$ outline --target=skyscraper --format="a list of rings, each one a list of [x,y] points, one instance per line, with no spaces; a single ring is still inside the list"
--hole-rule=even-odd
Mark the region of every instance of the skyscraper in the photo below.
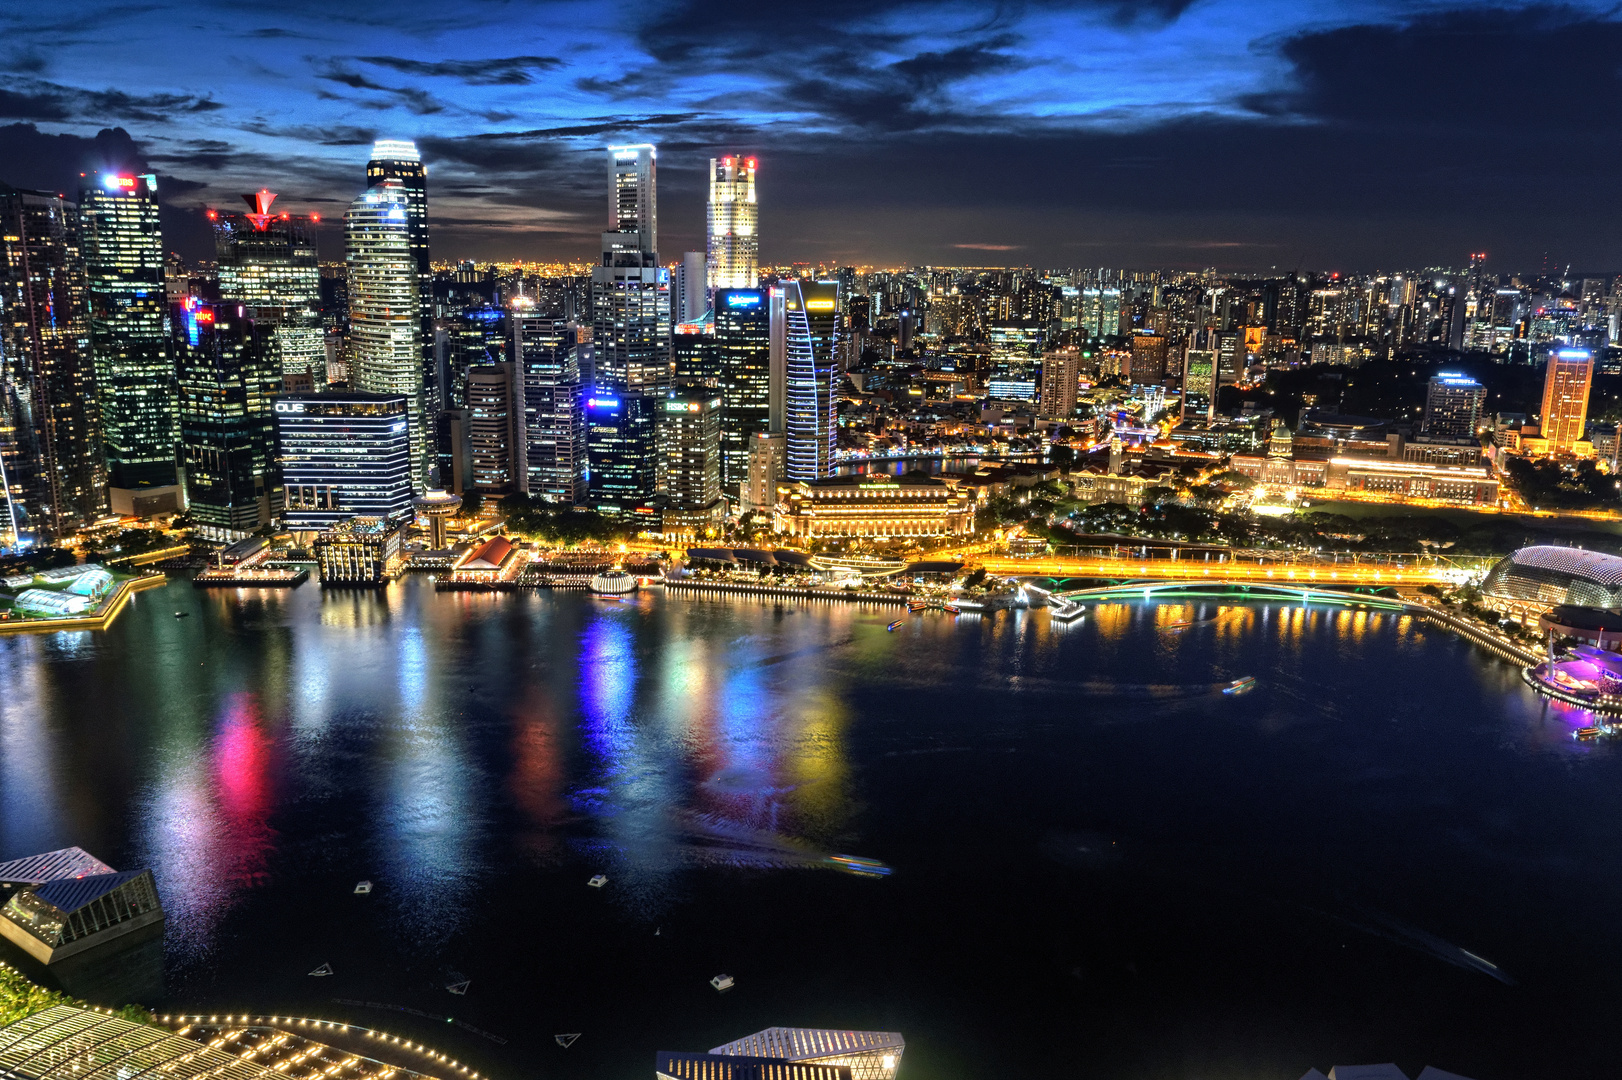
[[[353,201],[345,217],[346,258],[350,312],[350,377],[353,388],[378,394],[403,396],[407,402],[412,463],[412,484],[418,491],[425,488],[429,464],[426,399],[421,358],[417,271],[411,248],[408,193],[397,179],[384,179]]]
[[[1429,379],[1425,409],[1421,430],[1424,435],[1437,438],[1472,438],[1475,434],[1487,392],[1485,386],[1466,376],[1443,372]]]
[[[708,297],[706,258],[704,252],[690,251],[684,253],[682,261],[675,269],[675,275],[672,285],[672,320],[676,323],[689,323],[698,321],[709,308]]]
[[[473,487],[488,494],[529,493],[521,367],[509,361],[470,367],[467,387]]]
[[[106,471],[85,308],[85,285],[76,205],[55,194],[14,189],[0,183],[0,395],[0,493],[6,500],[0,512],[0,546],[15,543],[21,530],[42,541],[63,536],[99,517],[105,505]]]
[[[447,406],[437,380],[436,363],[433,349],[434,337],[432,276],[426,191],[426,170],[416,145],[410,140],[376,140],[367,167],[367,187],[374,188],[388,180],[398,181],[404,193],[409,253],[416,272],[419,321],[419,346],[422,356],[425,414]]]
[[[271,212],[277,194],[263,190],[244,197],[251,209],[247,214],[209,210],[215,236],[221,298],[253,308],[250,316],[261,330],[267,331],[277,372],[287,375],[310,375],[317,389],[326,384],[325,338],[321,318],[320,276],[316,239],[318,217]]]
[[[1186,351],[1183,378],[1183,401],[1182,418],[1184,422],[1201,422],[1207,424],[1214,420],[1218,387],[1217,379],[1218,369],[1216,353],[1212,350],[1190,349]]]
[[[1586,349],[1565,348],[1551,353],[1547,364],[1541,414],[1541,437],[1549,441],[1549,454],[1556,456],[1572,453],[1575,444],[1584,437],[1589,395],[1593,372],[1592,354]]]
[[[689,530],[698,535],[725,519],[725,506],[720,487],[720,419],[723,400],[713,388],[693,386],[676,389],[662,404],[658,418],[659,490],[666,498],[662,526],[665,531]]]
[[[662,396],[669,384],[669,343],[671,323],[669,272],[659,266],[656,244],[655,149],[652,145],[608,147],[609,231],[602,233],[602,256],[592,278],[592,337],[595,353],[595,385],[637,393],[651,392]]]
[[[1074,414],[1079,386],[1081,354],[1079,349],[1072,346],[1044,352],[1042,363],[1041,408],[1044,416],[1055,418],[1069,418]]]
[[[653,512],[651,505],[656,489],[656,414],[664,399],[599,387],[591,392],[585,404],[589,463],[589,505],[598,512],[623,517]]]
[[[178,439],[174,364],[168,337],[164,258],[154,175],[102,174],[98,185],[83,190],[79,208],[87,287],[90,337],[108,468],[110,502],[113,513],[145,516],[184,508],[176,461]]]
[[[290,529],[301,531],[321,530],[352,516],[383,518],[412,511],[413,458],[408,419],[410,405],[405,395],[385,395],[356,391],[329,390],[323,393],[282,394],[274,402],[279,462],[285,494],[284,520]]]
[[[770,421],[771,389],[770,311],[766,294],[760,289],[718,290],[713,297],[715,316],[715,342],[724,410],[721,424],[723,489],[732,492],[748,477],[748,458],[752,436],[768,432]]]
[[[587,450],[585,423],[585,389],[582,377],[582,353],[590,351],[590,344],[580,342],[580,329],[561,318],[516,315],[512,316],[513,354],[522,364],[526,431],[525,435],[529,494],[572,505],[585,503]]]
[[[771,367],[784,373],[783,433],[786,437],[786,478],[792,481],[817,479],[832,474],[832,456],[836,431],[833,392],[837,335],[838,283],[784,280],[771,288]]]
[[[707,245],[708,287],[712,291],[729,288],[755,288],[758,284],[758,209],[755,186],[756,160],[752,158],[730,156],[711,160],[708,200],[708,241]]]
[[[280,501],[275,463],[274,397],[281,391],[282,376],[277,360],[276,326],[256,324],[252,308],[233,302],[210,303],[189,297],[172,308],[171,323],[177,370],[179,423],[189,511],[205,531],[216,539],[232,539],[270,523]]]

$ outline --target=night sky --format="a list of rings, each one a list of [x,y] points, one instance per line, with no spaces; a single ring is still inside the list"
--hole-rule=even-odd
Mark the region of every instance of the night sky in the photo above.
[[[428,163],[435,258],[593,258],[605,211],[602,145],[648,140],[660,144],[660,250],[667,260],[702,244],[704,170],[711,155],[733,150],[759,155],[763,260],[1000,265],[1364,269],[1458,264],[1480,250],[1498,272],[1566,265],[1594,272],[1622,267],[1622,13],[1613,3],[1517,6],[1360,0],[1106,0],[960,5],[869,0],[619,3],[470,0],[281,0],[272,4],[54,0],[0,5],[0,181],[69,190],[86,167],[145,166],[159,173],[169,245],[193,257],[209,253],[199,206],[240,207],[239,193],[269,186],[289,209],[335,217],[361,187],[373,137],[416,138]]]

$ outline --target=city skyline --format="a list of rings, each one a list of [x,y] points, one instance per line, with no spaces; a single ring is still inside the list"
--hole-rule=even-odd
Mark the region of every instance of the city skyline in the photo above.
[[[11,184],[62,189],[89,164],[157,172],[174,246],[194,254],[208,247],[198,208],[267,185],[295,209],[335,221],[373,138],[415,138],[423,150],[436,209],[435,258],[591,258],[599,200],[593,156],[607,143],[658,142],[665,150],[666,252],[702,249],[708,158],[746,152],[760,159],[762,261],[1348,269],[1446,264],[1485,249],[1495,270],[1607,269],[1613,226],[1605,197],[1616,165],[1602,139],[1576,153],[1513,161],[1492,149],[1520,136],[1603,128],[1617,94],[1609,64],[1622,24],[1600,5],[1510,7],[1464,2],[1403,11],[1375,3],[1281,7],[1249,0],[1131,5],[1102,1],[981,11],[937,4],[825,5],[814,11],[723,16],[680,4],[645,17],[592,3],[559,3],[533,32],[505,6],[472,5],[448,29],[435,11],[411,4],[330,12],[294,3],[252,22],[220,18],[202,3],[156,12],[91,3],[74,29],[6,16],[8,90],[0,98],[0,155],[26,164]],[[1544,110],[1527,86],[1543,86],[1565,104]],[[487,45],[497,25],[507,45]]]

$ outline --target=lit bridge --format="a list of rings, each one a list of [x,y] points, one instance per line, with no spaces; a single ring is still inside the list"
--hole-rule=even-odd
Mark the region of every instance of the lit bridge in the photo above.
[[[1459,566],[1442,563],[1400,564],[1228,560],[1222,561],[1104,557],[1022,559],[986,556],[972,560],[996,576],[1048,578],[1059,584],[1067,579],[1087,579],[1295,585],[1301,587],[1409,587],[1454,584],[1466,576]]]
[[[1199,599],[1273,600],[1296,604],[1316,604],[1364,607],[1383,610],[1405,610],[1409,605],[1398,597],[1357,590],[1349,591],[1286,584],[1212,580],[1206,581],[1144,582],[1126,583],[1086,589],[1058,591],[1054,594],[1070,600],[1083,602]]]

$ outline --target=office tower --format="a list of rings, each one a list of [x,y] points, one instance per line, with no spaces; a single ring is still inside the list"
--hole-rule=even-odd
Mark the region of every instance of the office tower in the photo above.
[[[588,501],[591,508],[605,514],[622,517],[651,512],[652,497],[656,492],[656,415],[663,398],[619,391],[610,387],[596,387],[588,395],[586,417],[589,468]]]
[[[677,386],[704,386],[717,388],[721,385],[720,360],[717,344],[715,319],[712,311],[704,311],[700,318],[692,322],[679,323],[674,326],[672,340],[673,384]]]
[[[348,274],[350,383],[355,390],[406,398],[413,468],[412,483],[420,491],[425,487],[429,464],[426,418],[426,396],[419,343],[418,277],[409,228],[409,194],[397,179],[384,179],[352,202],[345,216],[346,261]]]
[[[419,319],[418,339],[421,356],[424,396],[423,415],[430,415],[439,408],[447,407],[436,377],[432,274],[426,192],[426,170],[415,143],[408,140],[385,140],[376,140],[367,167],[367,185],[370,190],[390,180],[398,182],[404,194],[409,253],[417,278],[417,300]]]
[[[521,368],[517,364],[502,362],[469,368],[467,386],[470,442],[472,455],[472,481],[475,490],[487,494],[528,493],[528,473],[525,443],[525,416]]]
[[[752,434],[748,443],[746,479],[741,486],[740,498],[741,510],[759,513],[771,513],[776,506],[778,485],[783,482],[786,465],[786,436],[781,432],[763,432]]]
[[[1121,331],[1122,294],[1118,288],[1099,288],[1083,289],[1080,298],[1079,323],[1094,338],[1117,336]]]
[[[785,476],[790,480],[811,480],[832,474],[832,459],[836,430],[833,391],[838,282],[806,282],[785,279],[770,289],[771,371],[783,373],[783,419],[780,426],[774,420],[770,430],[781,430],[786,436]]]
[[[58,195],[16,189],[0,183],[0,395],[0,474],[6,505],[0,523],[0,546],[14,545],[24,531],[37,542],[64,537],[100,516],[105,505],[106,468],[85,307],[86,297],[77,206]]]
[[[279,502],[275,462],[274,398],[282,389],[274,326],[259,325],[252,317],[255,309],[233,302],[212,303],[189,297],[171,309],[181,446],[189,511],[207,536],[217,539],[237,539],[271,522]]]
[[[675,267],[671,293],[672,318],[675,323],[689,323],[699,321],[709,308],[705,252],[684,252],[682,262]]]
[[[98,185],[83,190],[79,208],[82,246],[86,271],[90,337],[108,470],[111,509],[114,513],[144,516],[184,509],[176,462],[178,432],[175,399],[174,367],[168,339],[165,270],[154,175],[103,174]]]
[[[608,147],[609,231],[602,233],[602,256],[592,275],[592,335],[595,357],[594,386],[637,393],[652,393],[662,397],[669,384],[670,292],[668,271],[659,266],[656,244],[655,148],[649,145]]]
[[[658,418],[659,490],[665,497],[662,527],[664,531],[691,531],[697,536],[725,519],[726,504],[721,495],[720,442],[721,397],[713,388],[695,387],[677,388],[662,403]]]
[[[435,465],[440,486],[455,495],[463,495],[473,490],[472,473],[472,447],[470,437],[471,417],[468,409],[440,410],[434,420],[434,449]]]
[[[319,531],[350,517],[386,518],[411,512],[416,458],[411,442],[409,417],[414,406],[407,396],[330,389],[323,393],[280,394],[274,401],[279,466],[284,490],[284,524],[294,531]]]
[[[1131,354],[1127,381],[1134,384],[1146,385],[1159,383],[1166,376],[1168,338],[1150,334],[1134,334],[1131,341]]]
[[[1186,422],[1201,421],[1208,424],[1215,418],[1217,394],[1219,388],[1217,355],[1213,350],[1189,349],[1185,354],[1183,377],[1183,397],[1182,420]]]
[[[748,477],[748,455],[753,436],[769,430],[771,414],[771,324],[766,292],[758,289],[719,290],[714,294],[715,342],[723,401],[722,433],[723,489],[731,492]]]
[[[271,212],[277,194],[264,190],[244,197],[251,209],[248,213],[207,212],[214,230],[221,299],[253,308],[250,316],[258,327],[268,331],[278,371],[286,375],[308,375],[317,388],[325,386],[327,365],[316,235],[318,217]]]
[[[1588,350],[1567,348],[1552,352],[1547,364],[1541,410],[1541,437],[1549,441],[1549,453],[1555,456],[1571,453],[1575,444],[1584,437],[1589,395],[1593,372],[1592,354]]]
[[[1042,415],[1055,418],[1068,418],[1074,415],[1079,388],[1081,356],[1080,349],[1069,347],[1046,352],[1043,357],[1041,395]]]
[[[590,354],[591,344],[581,342],[579,328],[561,318],[516,315],[512,318],[513,354],[521,364],[525,413],[525,436],[529,493],[568,505],[586,503],[587,445],[585,423],[585,386],[582,375],[583,354]]]
[[[1424,435],[1437,438],[1469,438],[1475,436],[1487,389],[1475,380],[1462,375],[1443,372],[1429,379],[1425,409],[1421,430]]]
[[[756,160],[752,158],[730,157],[710,160],[707,247],[708,286],[711,291],[732,288],[753,288],[758,286],[758,207],[755,188]]]

